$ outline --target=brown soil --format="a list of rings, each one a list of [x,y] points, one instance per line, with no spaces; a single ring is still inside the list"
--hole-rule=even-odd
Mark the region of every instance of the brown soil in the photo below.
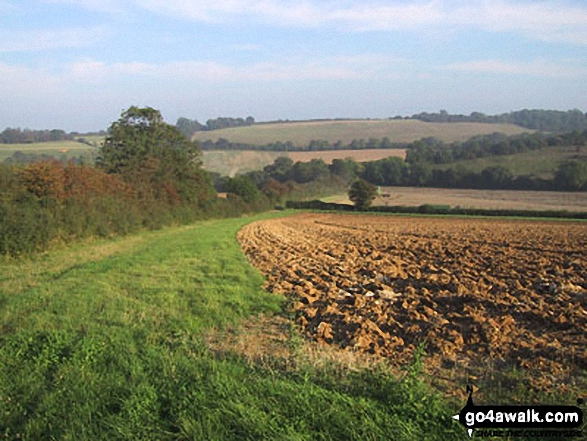
[[[537,211],[562,210],[577,212],[587,211],[587,192],[522,191],[506,190],[441,189],[435,188],[400,187],[381,187],[381,194],[373,202],[373,206],[418,206],[426,204],[439,205],[448,205],[452,207],[492,209],[532,210]],[[347,195],[338,195],[322,199],[326,202],[352,204]]]
[[[321,159],[330,164],[335,159],[342,159],[351,158],[358,162],[374,161],[390,157],[397,157],[405,160],[406,153],[406,149],[365,149],[363,150],[332,150],[322,151],[300,152],[286,152],[285,154],[291,158],[295,162],[308,162],[314,159]]]
[[[585,374],[587,363],[587,280],[587,224],[571,223],[313,214],[305,214],[282,219],[263,221],[248,225],[239,234],[239,241],[252,263],[267,276],[267,290],[291,297],[296,316],[296,322],[309,338],[352,352],[358,351],[382,357],[393,364],[402,365],[411,359],[417,346],[423,342],[427,352],[427,368],[441,377],[456,368],[466,366],[468,374],[505,371],[513,367],[530,372],[530,384],[538,390],[575,389],[578,374]]]

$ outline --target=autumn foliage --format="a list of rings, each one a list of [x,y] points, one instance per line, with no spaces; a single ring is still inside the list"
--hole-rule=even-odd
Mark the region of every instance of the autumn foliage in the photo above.
[[[202,169],[200,145],[187,139],[173,126],[164,123],[160,112],[151,108],[133,107],[122,113],[121,118],[110,126],[106,139],[95,165],[64,164],[58,161],[42,161],[23,166],[0,164],[0,255],[18,255],[46,249],[54,242],[66,242],[74,238],[89,236],[106,236],[130,233],[141,228],[154,229],[171,224],[191,222],[205,217],[238,215],[245,211],[261,209],[263,205],[257,199],[267,198],[253,185],[257,198],[234,200],[218,200],[210,175]],[[266,189],[269,193],[279,195],[284,189],[274,184]]]
[[[24,189],[38,198],[50,198],[62,202],[69,199],[73,199],[77,201],[88,201],[93,198],[100,197],[114,197],[124,199],[131,199],[135,193],[132,187],[122,179],[121,175],[108,174],[101,170],[88,165],[64,164],[58,161],[49,161],[30,164],[21,169],[18,173],[22,182]]]

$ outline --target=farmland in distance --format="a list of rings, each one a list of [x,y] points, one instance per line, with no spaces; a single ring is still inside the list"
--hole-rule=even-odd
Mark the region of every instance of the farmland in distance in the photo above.
[[[235,150],[203,151],[203,164],[205,169],[209,171],[232,177],[239,173],[245,173],[250,171],[263,169],[266,165],[272,164],[279,156],[286,156],[290,158],[295,162],[307,162],[313,159],[322,159],[327,163],[331,163],[333,159],[340,159],[351,158],[357,162],[372,161],[392,156],[396,157],[405,158],[406,153],[404,149],[366,149],[364,150],[336,150],[301,152],[278,152],[243,150],[244,151]]]
[[[76,158],[80,156],[91,160],[98,149],[86,144],[75,141],[54,141],[52,142],[44,142],[25,144],[0,144],[0,162],[1,162],[12,156],[16,152],[21,152],[25,154],[30,154],[41,155],[43,154],[57,158],[60,158],[64,156],[68,159]]]
[[[563,210],[575,212],[580,211],[587,211],[587,193],[583,192],[522,191],[508,190],[445,189],[437,188],[402,187],[381,187],[381,195],[374,200],[373,205],[386,206],[419,206],[428,204],[433,205],[447,205],[453,207],[485,209],[528,210],[538,211]],[[352,204],[345,193],[321,199],[325,202]]]
[[[383,138],[388,137],[392,142],[407,143],[426,137],[434,137],[446,142],[464,141],[476,135],[489,134],[497,132],[509,135],[513,135],[532,131],[515,125],[507,124],[459,123],[429,123],[417,120],[347,120],[345,121],[323,121],[291,122],[264,124],[257,124],[250,126],[197,132],[193,138],[200,141],[210,140],[215,141],[222,138],[232,142],[260,145],[276,142],[282,142],[291,141],[294,145],[302,147],[308,145],[311,140],[325,140],[334,143],[340,140],[346,144],[355,139]]]

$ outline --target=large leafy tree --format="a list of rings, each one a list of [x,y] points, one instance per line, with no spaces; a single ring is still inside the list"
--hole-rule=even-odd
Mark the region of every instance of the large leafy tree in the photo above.
[[[126,180],[143,187],[144,194],[148,193],[159,199],[163,198],[169,201],[194,202],[202,202],[211,198],[213,192],[210,177],[201,167],[201,151],[198,144],[189,140],[175,127],[164,122],[160,112],[150,107],[142,108],[134,106],[123,112],[119,120],[113,123],[108,130],[107,136],[98,158],[98,165],[108,172],[121,174]]]

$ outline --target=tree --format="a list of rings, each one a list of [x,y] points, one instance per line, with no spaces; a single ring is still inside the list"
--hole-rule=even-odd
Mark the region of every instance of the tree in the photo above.
[[[352,184],[348,193],[350,199],[355,205],[356,209],[363,210],[369,207],[375,198],[377,194],[377,187],[363,180],[357,180]]]
[[[587,162],[575,161],[570,161],[560,165],[555,175],[555,183],[557,187],[562,190],[568,190],[572,191],[587,190]]]
[[[299,183],[305,183],[313,181],[324,176],[328,176],[330,172],[327,164],[321,159],[313,159],[308,162],[296,162],[293,166],[288,177]]]
[[[126,181],[137,183],[143,188],[150,188],[148,192],[157,198],[177,195],[181,201],[203,203],[211,199],[214,195],[211,179],[201,167],[201,152],[198,144],[190,141],[175,127],[165,123],[159,111],[149,107],[140,108],[134,106],[123,112],[119,120],[111,125],[97,161],[98,166],[107,172],[121,174]]]
[[[279,181],[283,182],[287,180],[294,164],[292,159],[288,157],[279,157],[275,159],[274,163],[265,167],[264,171],[270,175],[270,177]]]
[[[504,189],[509,187],[513,179],[513,175],[511,171],[507,168],[503,166],[494,166],[483,169],[481,173],[481,184],[482,188],[493,189]]]
[[[262,199],[262,194],[253,181],[249,177],[245,176],[237,176],[228,180],[226,184],[226,192],[234,194],[240,196],[244,202],[249,203],[253,203],[257,202]]]
[[[338,176],[344,180],[345,182],[349,182],[355,179],[361,170],[362,166],[349,157],[345,159],[334,159],[329,167],[330,173],[334,175]]]
[[[181,116],[176,123],[177,128],[186,138],[191,139],[191,138],[195,132],[204,130],[206,127],[198,122],[197,120],[190,120]]]

